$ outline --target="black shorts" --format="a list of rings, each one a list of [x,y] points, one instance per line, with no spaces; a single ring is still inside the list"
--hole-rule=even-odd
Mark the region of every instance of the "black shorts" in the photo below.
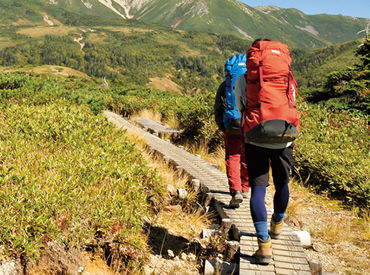
[[[289,183],[291,166],[292,166],[293,150],[293,146],[281,149],[270,149],[257,146],[249,144],[245,144],[245,155],[249,179],[250,186],[269,186],[269,168],[271,164],[273,180],[275,186],[282,186]]]

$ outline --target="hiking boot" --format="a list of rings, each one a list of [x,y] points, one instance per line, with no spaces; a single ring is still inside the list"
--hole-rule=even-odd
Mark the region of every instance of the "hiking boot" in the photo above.
[[[250,190],[243,190],[242,193],[243,198],[248,198],[250,194]]]
[[[271,218],[270,228],[270,232],[269,232],[271,237],[273,238],[277,238],[282,231],[283,229],[284,221],[277,222],[277,223],[273,221],[273,218]]]
[[[263,264],[270,264],[268,263],[272,262],[272,242],[270,236],[267,241],[266,239],[265,241],[259,238],[258,239],[258,244],[259,248],[255,253],[254,255],[258,262],[258,263]]]
[[[238,208],[241,203],[242,203],[243,199],[242,193],[239,191],[234,191],[232,194],[232,198],[229,204],[230,207],[234,208]]]

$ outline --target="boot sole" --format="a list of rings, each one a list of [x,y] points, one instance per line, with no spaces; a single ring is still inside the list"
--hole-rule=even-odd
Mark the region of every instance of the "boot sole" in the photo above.
[[[272,239],[277,239],[279,237],[281,233],[279,233],[277,234],[270,231],[269,230],[269,235],[270,235]]]
[[[256,255],[256,258],[259,264],[268,264],[272,262],[272,256],[266,256]]]
[[[234,203],[230,203],[229,206],[233,208],[239,208],[240,205],[243,201],[243,199],[238,199],[234,201],[232,202]]]

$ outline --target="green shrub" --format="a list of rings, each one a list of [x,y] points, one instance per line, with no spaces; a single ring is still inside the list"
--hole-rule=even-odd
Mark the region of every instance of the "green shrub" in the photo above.
[[[100,115],[95,116],[88,107],[74,104],[79,99],[71,97],[87,91],[86,86],[94,84],[75,83],[84,89],[69,92],[65,87],[71,84],[67,81],[61,82],[56,79],[45,80],[26,76],[8,75],[0,75],[12,82],[13,77],[25,80],[13,86],[14,90],[1,89],[0,135],[1,161],[0,174],[0,254],[14,256],[22,255],[38,259],[42,254],[47,240],[55,240],[64,245],[65,249],[101,246],[107,243],[117,248],[112,256],[122,258],[132,262],[138,261],[142,263],[147,240],[142,231],[142,218],[148,214],[147,197],[160,195],[163,186],[156,172],[148,167],[141,154],[122,132],[117,130]],[[102,89],[92,89],[81,102],[89,104],[93,110],[101,107],[102,98],[97,103],[87,98],[106,94]],[[6,82],[2,78],[0,85]]]
[[[367,207],[370,199],[370,188],[369,181],[370,169],[369,148],[370,142],[367,127],[368,117],[360,114],[355,115],[347,112],[333,112],[321,105],[311,105],[303,102],[299,104],[301,113],[301,124],[300,137],[296,143],[295,154],[295,166],[299,174],[303,177],[310,177],[308,183],[321,191],[326,191],[342,198],[349,203]]]

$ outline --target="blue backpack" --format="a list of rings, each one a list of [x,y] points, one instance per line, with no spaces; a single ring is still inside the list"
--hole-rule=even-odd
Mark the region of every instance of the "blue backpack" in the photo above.
[[[225,110],[223,116],[223,123],[226,131],[238,133],[240,132],[240,122],[241,116],[238,111],[236,104],[235,91],[235,83],[238,77],[243,74],[247,71],[246,66],[246,54],[236,54],[227,60],[225,64],[225,85],[226,83],[225,92]]]

